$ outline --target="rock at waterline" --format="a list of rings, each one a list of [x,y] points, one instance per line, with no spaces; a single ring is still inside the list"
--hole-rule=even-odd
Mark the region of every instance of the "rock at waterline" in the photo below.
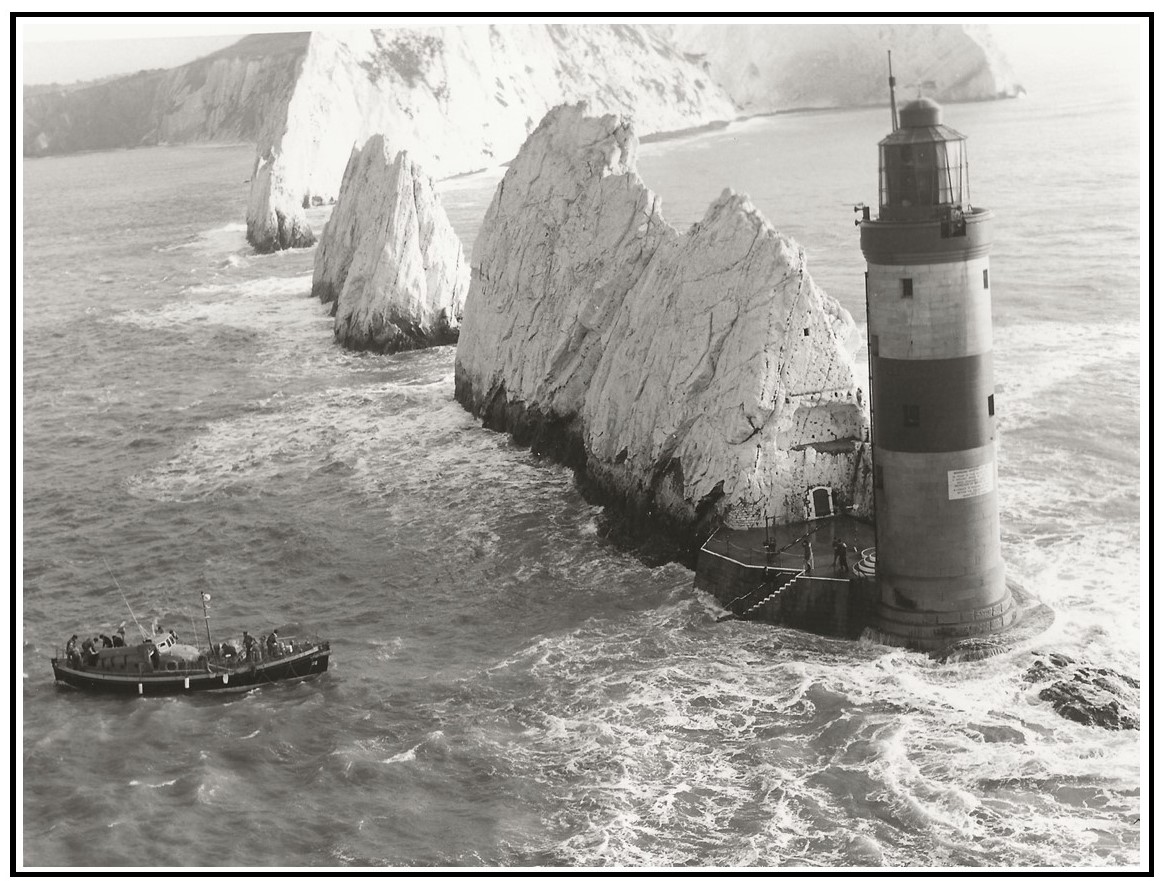
[[[683,235],[663,221],[659,200],[636,175],[637,137],[631,123],[616,115],[591,117],[585,104],[556,107],[529,137],[498,187],[476,242],[456,365],[456,397],[486,424],[576,466],[589,489],[659,527],[692,535],[710,522],[747,523],[768,514],[783,520],[803,520],[805,490],[819,484],[833,487],[837,505],[870,508],[863,475],[869,457],[861,447],[868,423],[855,386],[852,354],[860,338],[848,311],[812,283],[801,247],[775,230],[745,196],[727,190],[710,206],[703,220]]]
[[[394,155],[382,135],[374,135],[361,149],[353,148],[344,176],[338,200],[324,229],[315,257],[311,294],[333,304],[335,339],[348,348],[388,353],[456,342],[470,273],[461,246],[430,180],[404,150]]]
[[[288,188],[283,179],[282,168],[275,153],[269,151],[256,156],[247,209],[247,241],[260,253],[268,253],[284,249],[309,247],[315,243],[315,237],[301,209],[299,196]]]
[[[1138,680],[1110,669],[1078,663],[1069,656],[1054,652],[1049,652],[1036,661],[1024,676],[1025,681],[1036,683],[1045,682],[1049,683],[1039,693],[1039,698],[1052,704],[1057,713],[1065,718],[1082,724],[1115,730],[1122,729],[1138,730],[1140,726],[1140,684]]]

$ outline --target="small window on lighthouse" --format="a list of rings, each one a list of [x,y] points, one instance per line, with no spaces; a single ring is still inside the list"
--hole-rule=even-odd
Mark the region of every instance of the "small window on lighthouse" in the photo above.
[[[994,394],[990,394],[988,397],[988,410],[989,416],[995,416]]]
[[[989,289],[989,269],[983,269],[983,285],[984,289]]]
[[[913,280],[910,278],[902,278],[902,296],[905,298],[909,298],[913,296]]]
[[[904,427],[915,427],[919,426],[919,405],[904,404]]]

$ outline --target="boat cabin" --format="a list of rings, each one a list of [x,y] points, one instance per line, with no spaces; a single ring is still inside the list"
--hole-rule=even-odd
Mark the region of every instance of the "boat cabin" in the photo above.
[[[149,644],[143,643],[131,646],[107,648],[100,649],[91,667],[96,670],[108,672],[124,672],[137,673],[150,672],[154,669],[151,657],[153,646]]]
[[[91,662],[85,668],[98,672],[137,674],[160,672],[175,672],[207,669],[206,659],[199,655],[197,659],[182,657],[169,653],[160,653],[152,643],[148,642],[124,647],[103,647]],[[69,666],[80,666],[77,662]]]

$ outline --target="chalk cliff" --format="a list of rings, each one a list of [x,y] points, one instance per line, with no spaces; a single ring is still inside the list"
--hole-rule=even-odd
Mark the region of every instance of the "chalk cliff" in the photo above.
[[[390,352],[456,342],[470,273],[458,239],[440,203],[431,181],[404,151],[393,155],[382,135],[375,135],[360,149],[353,149],[344,173],[338,199],[324,229],[315,255],[312,294],[334,304],[335,338],[348,348]]]
[[[737,116],[735,105],[745,113],[886,103],[885,56],[892,49],[901,97],[910,97],[919,82],[933,83],[924,92],[942,102],[987,99],[1019,92],[1013,73],[985,25],[864,24],[705,24],[693,19],[674,25],[528,25],[505,23],[451,28],[331,34],[258,34],[184,66],[72,86],[25,86],[23,98],[23,147],[25,156],[191,141],[259,141],[260,152],[276,153],[285,133],[287,148],[300,149],[312,135],[322,139],[305,163],[306,173],[319,168],[317,181],[291,174],[299,198],[311,191],[334,195],[349,147],[380,130],[422,157],[430,173],[440,176],[507,160],[549,106],[586,98],[598,109],[634,113],[639,133],[666,131]],[[312,127],[309,115],[293,114],[287,130],[287,106],[302,86],[301,110],[319,114]],[[475,132],[463,145],[446,138],[451,129]],[[281,119],[266,132],[267,113]],[[367,113],[365,127],[355,121]]]
[[[923,94],[942,102],[981,100],[1014,96],[1020,88],[1007,61],[996,46],[986,25],[876,24],[705,24],[693,19],[664,27],[665,36],[679,49],[703,60],[710,75],[745,113],[765,113],[796,108],[825,108],[888,103],[887,54],[890,49],[899,99],[912,98],[922,83]]]
[[[190,64],[81,87],[24,90],[24,156],[186,141],[255,141],[257,147],[247,211],[247,239],[260,251],[311,245],[314,239],[301,205],[335,198],[351,147],[382,131],[436,179],[508,161],[549,107],[585,99],[595,111],[630,114],[640,135],[674,131],[774,110],[886,103],[885,56],[893,48],[901,98],[926,81],[925,92],[943,101],[988,99],[1019,89],[984,27],[951,25],[703,24],[694,20],[674,25],[480,23],[454,27],[256,35]]]
[[[260,251],[306,244],[307,226],[299,206],[306,200],[334,197],[350,147],[381,131],[436,178],[499,164],[514,156],[525,137],[551,106],[584,98],[600,111],[631,112],[643,132],[669,131],[735,118],[737,109],[720,88],[651,29],[639,25],[503,24],[423,29],[364,30],[339,33],[312,32],[297,84],[281,119],[272,114],[258,141],[258,157],[247,214],[248,238]]]
[[[692,537],[717,521],[736,526],[760,522],[763,515],[802,520],[807,487],[829,485],[838,504],[867,506],[859,489],[867,419],[854,384],[852,353],[858,334],[849,312],[812,283],[801,248],[773,228],[744,196],[726,190],[688,233],[680,234],[663,220],[658,199],[635,173],[638,140],[633,125],[617,115],[589,116],[584,104],[553,109],[523,145],[492,200],[473,252],[472,277],[456,358],[456,398],[490,427],[513,432],[516,439],[574,465],[587,486],[640,519]]]
[[[74,86],[26,88],[23,98],[23,150],[25,157],[95,150],[196,141],[245,142],[256,140],[268,113],[283,114],[295,86],[309,35],[305,33],[250,35],[237,43],[188,64],[168,70],[143,71],[130,76]]]

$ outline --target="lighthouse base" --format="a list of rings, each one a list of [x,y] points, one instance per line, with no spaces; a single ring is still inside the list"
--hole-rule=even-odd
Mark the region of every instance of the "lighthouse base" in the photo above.
[[[880,605],[873,621],[864,631],[861,638],[880,644],[927,652],[937,659],[947,661],[968,661],[982,659],[1015,649],[1047,630],[1054,620],[1054,612],[1017,583],[1009,579],[1005,597],[993,605],[966,615],[970,620],[950,620],[947,613],[906,613]]]
[[[871,625],[891,640],[893,644],[923,650],[935,650],[944,648],[949,642],[969,638],[986,637],[1003,631],[1014,623],[1018,614],[1016,604],[1009,589],[996,603],[976,609],[955,611],[905,610],[880,602]]]

